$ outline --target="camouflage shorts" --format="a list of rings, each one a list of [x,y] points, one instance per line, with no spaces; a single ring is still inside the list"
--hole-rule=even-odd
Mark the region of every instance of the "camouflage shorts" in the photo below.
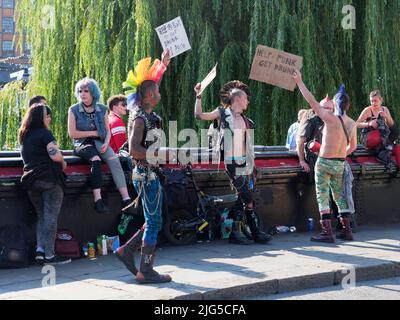
[[[339,213],[349,212],[348,206],[344,192],[343,181],[343,177],[345,161],[334,159],[328,159],[319,157],[316,163],[315,170],[316,194],[320,212],[326,211],[330,209],[329,202],[329,191],[331,190],[335,203],[337,204]]]

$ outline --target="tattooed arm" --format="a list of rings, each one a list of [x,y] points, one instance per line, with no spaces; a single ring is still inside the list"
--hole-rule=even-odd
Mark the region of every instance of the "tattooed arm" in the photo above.
[[[61,164],[62,165],[62,169],[65,170],[67,166],[66,162],[65,162],[62,154],[57,145],[56,141],[51,141],[47,146],[47,151],[50,158],[55,162],[57,162]]]

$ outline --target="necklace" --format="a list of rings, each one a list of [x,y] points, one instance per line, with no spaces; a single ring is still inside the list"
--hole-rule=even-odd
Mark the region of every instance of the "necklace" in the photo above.
[[[83,101],[82,103],[85,108],[89,108],[92,107],[92,104],[88,106],[89,105],[86,105]]]

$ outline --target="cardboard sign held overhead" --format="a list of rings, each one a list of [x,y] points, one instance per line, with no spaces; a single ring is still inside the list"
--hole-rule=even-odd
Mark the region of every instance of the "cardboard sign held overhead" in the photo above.
[[[182,22],[181,17],[178,17],[160,26],[155,29],[158,35],[164,50],[169,49],[170,53],[170,57],[172,58],[179,55],[184,52],[190,50],[191,48],[184,26]]]
[[[203,92],[208,86],[215,78],[217,74],[217,68],[218,62],[213,69],[211,71],[204,79],[201,83],[201,91],[199,92],[200,96]]]
[[[303,63],[303,58],[292,54],[281,51],[261,45],[259,45],[256,50],[255,56],[253,62],[251,72],[249,77],[250,79],[271,84],[278,87],[292,91],[296,88],[296,84],[293,78],[293,74],[296,69],[301,70]]]

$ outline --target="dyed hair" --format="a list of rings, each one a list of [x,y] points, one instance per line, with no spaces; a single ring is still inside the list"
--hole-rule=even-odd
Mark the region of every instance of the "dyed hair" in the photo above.
[[[44,119],[45,113],[50,116],[51,112],[50,106],[42,105],[34,105],[28,109],[23,119],[20,127],[18,133],[18,140],[21,145],[28,131],[34,129],[41,128],[45,128]]]
[[[93,99],[93,103],[94,105],[100,101],[101,94],[100,89],[97,83],[94,79],[89,78],[85,78],[78,81],[75,87],[75,95],[78,101],[81,102],[79,93],[79,89],[87,87]]]
[[[29,100],[29,107],[33,106],[32,105],[40,103],[42,100],[46,100],[47,102],[47,100],[44,96],[38,95],[34,96]]]
[[[349,110],[350,106],[350,99],[348,95],[346,94],[344,94],[343,97],[343,101],[341,105],[339,107],[341,108],[342,112],[347,112]],[[335,104],[337,104],[339,95],[338,93],[334,98]]]
[[[107,104],[110,110],[113,110],[113,107],[117,105],[118,103],[123,102],[127,103],[127,98],[123,95],[116,95],[111,97],[110,97],[107,102]]]

